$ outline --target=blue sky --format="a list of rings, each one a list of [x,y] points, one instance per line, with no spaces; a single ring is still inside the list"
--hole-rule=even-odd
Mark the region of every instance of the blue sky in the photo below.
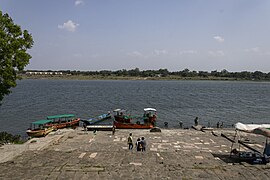
[[[33,36],[35,43],[33,47],[29,52],[33,56],[27,69],[50,70],[113,70],[138,68],[142,70],[165,68],[171,71],[178,71],[187,68],[191,70],[202,70],[209,71],[226,69],[230,71],[252,71],[259,70],[265,72],[270,72],[270,0],[264,0],[143,0],[35,0],[0,0],[0,9],[11,16],[16,24],[21,25],[22,29],[27,29]]]

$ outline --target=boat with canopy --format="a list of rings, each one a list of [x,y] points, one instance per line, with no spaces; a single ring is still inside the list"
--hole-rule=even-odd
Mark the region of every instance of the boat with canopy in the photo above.
[[[154,127],[156,123],[157,116],[156,111],[156,109],[152,108],[144,108],[144,112],[143,116],[135,116],[127,115],[126,110],[121,109],[117,109],[113,111],[114,113],[114,120],[113,125],[118,129],[149,129]]]
[[[27,136],[34,137],[40,137],[45,136],[54,130],[54,127],[52,125],[53,121],[49,120],[37,120],[39,121],[32,122],[29,129],[25,132],[29,135]]]
[[[77,117],[73,114],[63,114],[61,115],[47,116],[47,120],[51,120],[52,121],[52,125],[50,126],[54,126],[57,130],[58,129],[69,127],[74,127],[79,125],[80,118],[75,118]]]

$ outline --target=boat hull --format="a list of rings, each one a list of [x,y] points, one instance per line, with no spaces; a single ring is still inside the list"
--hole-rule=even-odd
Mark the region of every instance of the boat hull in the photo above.
[[[152,124],[143,124],[127,123],[122,123],[115,121],[114,122],[114,126],[118,129],[150,129],[154,127]]]
[[[49,128],[42,129],[32,130],[28,130],[25,132],[29,135],[27,136],[34,137],[43,137],[47,135],[55,129],[53,127],[49,127]]]
[[[108,119],[111,119],[111,115],[109,114],[103,114],[101,115],[96,118],[92,118],[88,120],[82,120],[81,118],[81,121],[87,125],[93,125]]]
[[[80,118],[76,118],[78,119],[75,119],[69,122],[55,123],[50,126],[54,127],[56,129],[63,129],[64,128],[78,126],[79,124]]]

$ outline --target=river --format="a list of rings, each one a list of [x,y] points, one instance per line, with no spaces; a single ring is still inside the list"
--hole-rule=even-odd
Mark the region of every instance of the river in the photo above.
[[[191,126],[194,122],[195,117],[199,117],[199,124],[216,126],[217,122],[223,122],[225,127],[229,127],[236,122],[251,123],[270,123],[270,83],[266,82],[213,81],[150,81],[118,80],[39,80],[21,80],[10,95],[5,97],[0,108],[0,131],[5,131],[15,134],[25,135],[25,131],[33,121],[44,119],[49,115],[73,113],[79,117],[85,119],[93,117],[120,108],[128,110],[131,115],[142,115],[144,107],[151,107],[157,109],[158,118],[157,125],[163,128],[164,122],[168,122],[170,128],[174,128],[179,127],[179,122],[182,121],[184,127]]]

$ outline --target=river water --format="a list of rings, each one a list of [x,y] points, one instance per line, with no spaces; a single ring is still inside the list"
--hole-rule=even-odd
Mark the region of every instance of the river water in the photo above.
[[[270,83],[262,82],[242,82],[220,81],[134,81],[98,80],[94,81],[58,80],[21,80],[11,94],[5,98],[0,107],[0,131],[6,131],[15,134],[25,135],[25,131],[29,126],[30,123],[37,120],[46,119],[46,116],[51,115],[74,113],[80,118],[87,119],[113,110],[119,108],[129,110],[130,115],[142,115],[145,107],[157,108],[158,118],[157,125],[163,128],[164,122],[168,122],[170,128],[174,128],[179,127],[179,122],[182,121],[184,127],[193,125],[195,117],[199,117],[199,124],[216,126],[217,122],[223,122],[225,126],[230,126],[236,122],[251,123],[270,123]]]

